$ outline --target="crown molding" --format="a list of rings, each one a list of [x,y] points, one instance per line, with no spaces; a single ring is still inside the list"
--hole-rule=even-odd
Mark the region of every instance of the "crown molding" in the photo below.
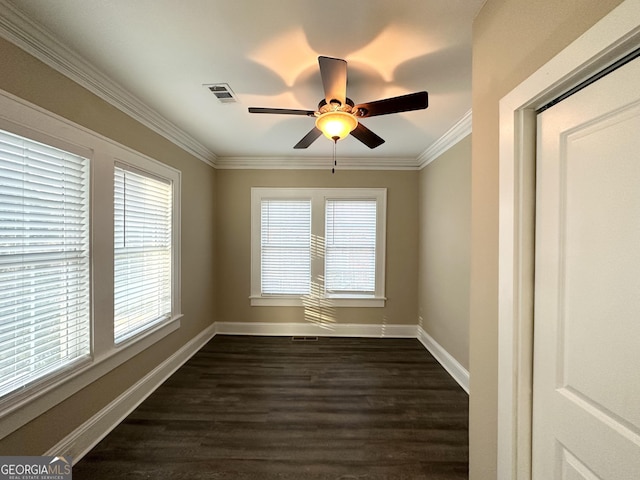
[[[425,167],[472,132],[472,111],[470,110],[441,137],[425,150],[417,159],[417,169],[421,169]]]
[[[217,157],[215,167],[219,169],[281,169],[304,170],[325,170],[333,168],[333,159],[329,157],[300,157]],[[360,157],[342,158],[338,156],[336,170],[418,170],[415,158],[401,158],[395,157],[391,158],[371,158]]]
[[[337,169],[348,170],[420,170],[429,164],[472,132],[472,112],[470,109],[465,115],[417,158],[405,157],[372,158],[366,157],[338,158]],[[322,170],[332,167],[332,159],[328,157],[217,157],[214,168],[221,169],[296,169],[303,170],[307,169]]]
[[[288,157],[284,158],[246,157],[218,157],[212,151],[121,87],[92,65],[59,41],[41,26],[31,20],[7,0],[0,0],[0,35],[4,38],[96,95],[102,99],[210,166],[220,169],[325,169],[331,167],[331,159],[327,157]],[[466,136],[471,133],[471,109],[461,119],[417,158],[338,158],[338,168],[345,170],[420,170],[430,163]]]
[[[17,8],[6,0],[0,0],[1,13],[0,18],[0,36],[9,41],[60,73],[64,75],[115,107],[210,166],[215,167],[216,155],[209,149],[125,90],[77,54],[60,42],[41,26],[29,19]]]

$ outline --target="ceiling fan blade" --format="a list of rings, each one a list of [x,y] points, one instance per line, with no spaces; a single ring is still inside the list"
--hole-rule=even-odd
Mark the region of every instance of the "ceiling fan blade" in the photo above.
[[[358,123],[357,127],[352,131],[351,130],[350,134],[363,143],[371,149],[375,148],[379,146],[386,141],[380,137],[362,124],[363,123]]]
[[[328,105],[333,100],[339,101],[341,105],[345,105],[346,99],[347,71],[347,62],[344,60],[330,57],[320,56],[318,59],[323,86],[325,94],[325,99]]]
[[[428,93],[424,91],[405,95],[371,102],[357,105],[353,108],[358,110],[357,117],[369,117],[422,109],[428,108]]]
[[[305,135],[294,147],[294,149],[305,149],[309,147],[322,133],[317,127],[315,127]]]
[[[313,117],[316,113],[312,110],[286,109],[274,108],[249,107],[248,109],[249,113],[275,114],[296,115],[309,116]]]

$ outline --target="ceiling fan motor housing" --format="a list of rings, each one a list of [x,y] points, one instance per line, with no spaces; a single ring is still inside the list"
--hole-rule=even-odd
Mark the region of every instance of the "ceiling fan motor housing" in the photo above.
[[[321,100],[318,105],[318,110],[316,115],[321,115],[321,114],[333,111],[343,111],[343,112],[355,114],[355,112],[353,108],[355,104],[350,98],[346,98],[344,106],[339,100],[333,99],[328,104],[325,98]]]

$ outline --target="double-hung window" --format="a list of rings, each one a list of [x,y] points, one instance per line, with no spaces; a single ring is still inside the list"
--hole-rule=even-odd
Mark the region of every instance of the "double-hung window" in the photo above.
[[[89,245],[89,160],[78,155],[0,130],[0,396],[8,395],[87,360],[90,354],[90,268]]]
[[[18,428],[130,359],[180,327],[180,171],[82,127],[0,91],[0,428]],[[6,414],[20,408],[19,416]]]
[[[261,277],[262,294],[267,295],[287,295],[292,296],[309,295],[311,287],[311,203],[308,199],[264,199],[261,203],[260,247]]]
[[[170,318],[172,313],[172,182],[121,164],[116,164],[114,175],[115,179],[114,198],[114,338],[116,343],[120,343]]]
[[[252,188],[252,281],[251,304],[255,306],[269,306],[305,305],[308,301],[321,301],[337,306],[384,306],[384,288],[386,197],[386,189]]]
[[[325,291],[330,295],[347,298],[352,297],[374,297],[376,292],[377,199],[327,199],[325,203]]]

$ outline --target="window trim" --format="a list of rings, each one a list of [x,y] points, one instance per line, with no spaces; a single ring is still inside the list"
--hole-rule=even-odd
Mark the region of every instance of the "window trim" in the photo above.
[[[312,240],[311,223],[312,203],[310,199],[267,199],[263,198],[260,202],[260,259],[261,291],[263,295],[291,296],[308,295],[312,287],[311,277],[312,259]],[[289,237],[293,228],[296,232],[293,243]],[[286,248],[286,258],[281,258],[282,248]],[[264,238],[265,226],[270,238]],[[285,205],[285,212],[280,210]],[[265,261],[270,265],[265,268]],[[287,273],[282,272],[281,269],[285,269]],[[282,212],[287,214],[281,217]],[[286,232],[283,236],[280,232]]]
[[[52,141],[36,135],[28,135],[5,128],[0,123],[0,130],[25,140],[26,149],[34,153],[33,160],[50,148],[55,149],[63,154],[77,157],[73,159],[67,159],[67,163],[76,163],[77,169],[72,169],[73,173],[85,172],[81,182],[76,182],[79,186],[75,190],[72,186],[68,192],[82,197],[81,207],[72,212],[76,221],[81,220],[81,224],[74,222],[76,226],[82,225],[82,234],[73,236],[70,243],[65,242],[68,238],[65,231],[64,240],[65,246],[74,245],[76,249],[64,250],[65,257],[56,257],[55,264],[63,258],[72,258],[73,272],[83,272],[77,276],[69,270],[75,278],[82,277],[82,282],[71,282],[76,285],[74,298],[84,298],[80,303],[75,303],[75,306],[84,305],[84,307],[76,310],[83,313],[75,317],[75,325],[80,325],[76,333],[80,330],[86,332],[86,340],[76,345],[75,349],[81,345],[82,354],[67,357],[55,367],[42,369],[47,373],[27,377],[20,381],[9,383],[14,385],[1,396],[2,402],[22,396],[25,390],[36,388],[49,382],[63,372],[73,371],[91,360],[91,277],[92,273],[91,258],[91,217],[90,213],[91,169],[90,151],[86,151],[80,154],[78,148],[58,141]],[[36,168],[26,160],[24,167],[31,182],[37,182],[44,179],[41,168]],[[32,186],[30,193],[22,197],[49,204],[48,195],[38,196]],[[57,183],[58,192],[66,190],[67,182]],[[40,243],[39,246],[47,250],[47,255],[58,253],[55,249],[50,249]],[[28,319],[24,318],[10,323],[21,323],[20,330],[24,329],[24,322],[28,324]],[[25,277],[33,280],[32,286],[40,287],[37,277]],[[56,317],[60,312],[64,310],[64,306],[56,310]],[[40,238],[52,241],[56,236]],[[55,282],[62,282],[64,277],[59,276]],[[57,218],[61,225],[67,224]],[[46,338],[50,339],[53,335],[49,333]],[[27,273],[24,271],[19,271],[19,275]],[[43,148],[33,144],[42,144]],[[33,359],[33,352],[28,356]],[[57,275],[65,275],[59,271]],[[41,303],[37,308],[43,308]],[[12,237],[8,237],[10,244]],[[25,256],[29,257],[28,250]],[[60,246],[59,242],[56,247]]]
[[[386,256],[386,214],[387,188],[319,188],[251,187],[251,293],[249,298],[251,306],[295,306],[299,307],[320,305],[330,307],[384,307],[386,302],[385,291]],[[262,295],[261,290],[261,225],[261,203],[262,199],[310,199],[312,204],[311,215],[311,228],[312,238],[325,238],[325,212],[326,200],[350,200],[375,199],[377,203],[376,216],[378,227],[376,233],[376,270],[375,291],[373,296],[337,294],[326,294],[324,280],[325,258],[324,251],[312,253],[312,262],[311,281],[315,287],[310,295]]]
[[[89,358],[44,378],[0,399],[0,439],[8,435],[180,328],[181,308],[181,273],[180,196],[181,172],[171,167],[5,91],[0,90],[0,129],[62,149],[89,159],[90,169],[89,187],[90,191],[89,214],[90,241],[91,353]],[[134,166],[145,171],[160,171],[162,176],[170,176],[175,179],[173,201],[173,237],[172,318],[116,347],[113,336],[113,227],[113,168],[116,161]]]
[[[133,156],[126,159],[114,158],[113,173],[117,167],[150,177],[170,184],[172,192],[171,249],[171,316],[159,322],[153,323],[140,332],[125,337],[120,342],[116,342],[114,333],[113,343],[115,348],[119,349],[127,346],[173,322],[182,316],[180,312],[181,299],[180,262],[180,224],[181,172],[149,158]],[[113,198],[110,205],[114,205]],[[112,220],[114,211],[112,209]],[[115,287],[115,276],[113,284]]]

